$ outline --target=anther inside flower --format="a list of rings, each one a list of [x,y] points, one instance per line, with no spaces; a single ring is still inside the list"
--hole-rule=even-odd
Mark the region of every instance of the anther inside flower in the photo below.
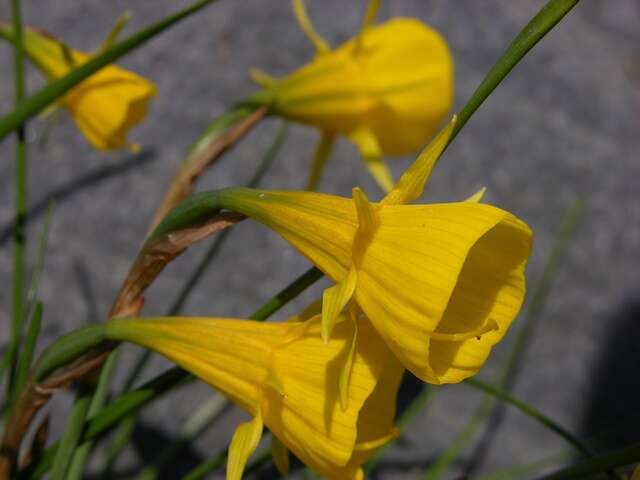
[[[142,121],[146,115],[149,101],[157,92],[156,86],[146,79],[132,72],[113,65],[107,65],[70,90],[62,99],[61,103],[67,108],[77,126],[90,143],[98,150],[108,150],[121,148],[138,149],[137,145],[129,143],[127,139],[128,132]],[[64,76],[74,68],[90,60],[92,55],[70,49],[62,42],[42,32],[28,27],[24,32],[24,41],[25,53],[50,81]],[[9,32],[9,26],[2,23],[0,27],[5,33]]]
[[[255,190],[233,188],[216,192],[221,204],[261,222],[277,232],[323,271],[336,285],[326,290],[323,297],[322,332],[325,342],[330,339],[337,316],[350,300],[359,306],[403,365],[421,379],[436,384],[458,382],[478,372],[493,346],[502,338],[521,307],[525,290],[524,269],[531,250],[532,232],[526,224],[510,213],[495,207],[478,203],[481,193],[463,202],[428,205],[405,205],[420,196],[432,168],[448,141],[455,123],[455,118],[436,138],[402,177],[391,192],[379,203],[371,203],[361,190],[353,189],[353,199],[317,193]]]
[[[334,50],[317,34],[308,18],[301,0],[294,0],[294,9],[303,30],[315,45],[317,54],[312,62],[277,80],[260,73],[254,73],[254,79],[266,88],[271,100],[273,113],[319,128],[323,135],[317,149],[307,189],[314,189],[336,135],[344,135],[357,146],[371,173],[386,192],[395,184],[383,160],[383,155],[396,155],[414,152],[427,141],[441,124],[451,107],[453,99],[453,70],[451,56],[445,41],[436,31],[415,19],[397,18],[378,25],[372,25],[379,2],[371,0],[361,29],[357,36]]]
[[[276,464],[286,470],[287,449],[291,450],[301,461],[328,478],[346,480],[363,478],[360,467],[376,449],[398,435],[393,423],[395,412],[395,398],[404,369],[395,359],[366,318],[344,314],[339,315],[331,340],[326,344],[321,340],[319,315],[304,321],[292,321],[279,324],[230,319],[173,317],[165,318],[127,318],[111,320],[107,325],[108,337],[133,342],[159,352],[206,382],[249,413],[253,419],[239,426],[230,443],[227,476],[228,480],[239,480],[249,457],[258,445],[264,425],[268,427],[275,439],[273,450]],[[344,383],[345,401],[342,406],[338,398],[345,362],[348,366]]]

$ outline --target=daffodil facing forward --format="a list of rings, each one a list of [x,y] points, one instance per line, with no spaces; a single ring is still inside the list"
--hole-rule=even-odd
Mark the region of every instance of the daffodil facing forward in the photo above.
[[[254,77],[266,90],[275,114],[319,128],[323,134],[317,148],[307,188],[314,189],[336,135],[344,135],[357,146],[369,169],[382,188],[387,192],[394,185],[391,175],[383,161],[383,155],[396,155],[414,152],[430,138],[441,124],[451,107],[453,98],[453,70],[451,56],[446,43],[439,33],[416,19],[397,18],[378,25],[372,25],[379,3],[375,0],[370,2],[362,27],[357,36],[334,50],[316,33],[305,11],[302,0],[292,0],[299,24],[315,46],[317,54],[312,62],[277,80],[259,72],[254,72]]]
[[[239,480],[249,457],[258,445],[265,425],[272,433],[272,451],[276,465],[285,472],[288,467],[288,449],[310,467],[326,477],[338,480],[362,479],[361,465],[378,447],[398,436],[393,424],[397,391],[404,368],[398,363],[365,317],[346,313],[340,315],[330,341],[325,345],[320,334],[321,324],[319,315],[305,321],[269,324],[245,320],[202,318],[128,318],[111,320],[106,327],[109,338],[132,342],[157,351],[208,383],[251,415],[252,419],[238,427],[230,443],[227,472],[227,480]],[[345,397],[343,402],[339,401],[340,384],[344,385]],[[342,371],[347,371],[347,377],[342,381]]]
[[[128,131],[133,128],[145,118],[149,101],[156,93],[156,87],[153,83],[134,73],[113,65],[108,65],[86,79],[68,92],[62,99],[62,103],[68,110],[77,126],[90,143],[98,150],[107,150],[123,148],[137,149],[137,145],[128,143],[127,138]],[[25,53],[50,81],[64,76],[74,68],[90,60],[93,55],[70,49],[62,42],[34,28],[26,28],[23,33]],[[11,39],[13,35],[10,25],[0,23],[0,36]],[[112,41],[124,22],[120,21],[101,49],[106,49]]]
[[[454,126],[454,119],[435,139],[402,177],[390,193],[379,203],[371,203],[360,189],[353,189],[353,199],[310,192],[269,191],[234,188],[214,192],[218,205],[239,212],[263,223],[278,233],[324,272],[337,285],[325,290],[322,309],[324,339],[329,341],[337,317],[348,302],[355,301],[403,365],[424,381],[436,384],[458,382],[478,372],[492,348],[504,335],[521,307],[525,291],[524,269],[530,253],[532,233],[528,226],[509,212],[479,202],[481,193],[463,202],[426,205],[404,205],[420,196],[432,168],[448,141]]]

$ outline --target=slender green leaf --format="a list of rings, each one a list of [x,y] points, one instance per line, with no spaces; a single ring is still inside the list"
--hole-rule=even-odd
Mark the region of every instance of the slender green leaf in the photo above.
[[[98,413],[103,407],[106,401],[108,392],[109,381],[117,364],[119,354],[119,350],[114,350],[109,356],[105,362],[100,372],[96,388],[92,393],[88,412],[86,418],[81,420],[83,428],[87,417],[90,418]],[[78,445],[76,450],[74,451],[67,475],[66,480],[81,480],[85,467],[94,444],[94,440],[87,440]]]
[[[29,287],[26,297],[25,317],[30,315],[32,309],[37,301],[40,282],[45,260],[50,229],[55,209],[55,201],[50,201],[47,207],[46,213],[38,239],[38,244],[34,264],[32,268]]]
[[[65,480],[67,477],[67,471],[77,445],[81,437],[83,426],[91,404],[92,390],[85,385],[81,383],[73,405],[67,419],[67,423],[58,447],[53,463],[50,480]]]
[[[132,35],[74,69],[66,75],[52,82],[24,101],[12,112],[0,119],[0,139],[4,138],[7,134],[17,129],[27,120],[37,114],[76,85],[97,71],[138,47],[178,22],[212,3],[217,0],[199,0],[188,7],[141,30]]]
[[[32,314],[27,332],[19,358],[16,379],[15,391],[20,392],[27,379],[33,358],[34,349],[40,332],[43,308],[42,303],[41,302],[37,302]]]

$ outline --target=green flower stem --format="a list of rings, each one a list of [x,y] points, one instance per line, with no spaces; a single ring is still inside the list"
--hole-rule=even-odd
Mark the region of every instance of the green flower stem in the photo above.
[[[26,218],[27,188],[27,172],[26,149],[25,126],[21,124],[16,133],[15,195],[14,263],[12,283],[11,338],[5,365],[9,368],[9,377],[7,383],[7,398],[10,403],[15,393],[15,378],[20,340],[24,318],[23,305],[23,290],[25,259],[26,234],[25,230]],[[20,0],[11,0],[11,6],[13,27],[15,31],[14,54],[14,74],[15,100],[16,106],[21,104],[25,96],[24,73],[24,52],[22,22]]]
[[[636,443],[622,449],[612,452],[595,456],[541,478],[538,480],[561,480],[584,479],[592,475],[635,463],[640,461],[640,443]]]
[[[550,0],[545,5],[518,34],[510,44],[500,58],[494,65],[485,77],[463,109],[459,112],[457,121],[449,141],[450,144],[473,114],[493,91],[525,55],[532,48],[577,4],[579,0]]]
[[[84,442],[95,439],[108,431],[122,420],[174,388],[194,380],[193,376],[184,370],[176,367],[169,370],[147,382],[136,390],[125,392],[87,421],[80,441]],[[36,378],[41,378],[54,369],[66,364],[97,344],[104,339],[104,323],[82,328],[62,337],[46,350],[36,370]],[[262,322],[296,297],[322,277],[322,272],[313,266],[281,291],[255,312],[250,318]],[[42,456],[34,460],[29,466],[19,473],[19,478],[27,479],[44,474],[50,467],[59,445],[55,443],[46,450]]]
[[[74,69],[66,75],[50,83],[35,94],[22,102],[11,113],[0,119],[0,140],[13,131],[19,128],[27,120],[37,114],[76,85],[97,71],[135,49],[173,25],[217,0],[199,0],[188,7],[141,30],[96,56],[80,66]],[[18,0],[13,0],[15,4]]]

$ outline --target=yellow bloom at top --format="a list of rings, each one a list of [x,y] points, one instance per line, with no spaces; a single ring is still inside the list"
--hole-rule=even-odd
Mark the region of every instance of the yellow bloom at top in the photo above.
[[[314,187],[335,135],[344,135],[358,147],[371,172],[384,190],[389,191],[393,185],[392,177],[382,160],[382,156],[412,153],[424,144],[434,133],[450,110],[453,99],[453,68],[451,56],[446,43],[439,33],[416,19],[397,18],[375,26],[371,24],[377,9],[377,0],[370,3],[362,28],[358,35],[334,50],[330,49],[314,30],[306,14],[301,0],[294,0],[294,8],[303,29],[316,46],[317,56],[312,62],[294,71],[279,81],[260,74],[254,75],[271,95],[272,110],[275,114],[319,128],[323,133],[308,187]]]
[[[136,149],[135,145],[127,142],[127,132],[141,122],[146,115],[149,101],[157,92],[156,86],[151,82],[132,72],[113,65],[107,65],[70,90],[62,99],[62,103],[68,110],[77,126],[90,143],[98,150],[108,150],[126,147]],[[51,81],[67,74],[75,67],[87,62],[93,55],[69,49],[60,41],[33,28],[27,28],[24,32],[24,44],[25,52],[30,59]],[[0,28],[6,35],[10,30],[10,26],[2,24]]]
[[[326,345],[320,336],[321,322],[317,315],[306,321],[291,321],[279,324],[232,319],[179,317],[159,318],[127,318],[110,320],[106,326],[108,338],[133,342],[159,352],[206,382],[250,414],[253,419],[238,427],[230,443],[227,470],[227,480],[239,480],[249,457],[258,445],[265,425],[272,433],[272,450],[276,464],[282,471],[288,468],[288,449],[307,465],[322,475],[335,480],[363,479],[361,465],[380,447],[398,435],[393,423],[395,412],[395,398],[404,369],[395,359],[365,317],[341,314],[330,342]],[[340,375],[348,363],[344,402],[339,401]]]
[[[325,291],[323,299],[323,338],[329,339],[338,314],[349,301],[356,302],[403,365],[421,379],[436,384],[458,382],[478,372],[493,346],[502,338],[521,307],[525,291],[524,269],[531,250],[532,233],[527,225],[510,213],[495,207],[478,203],[477,195],[468,201],[429,205],[404,205],[419,197],[429,173],[448,140],[454,125],[453,120],[401,178],[392,191],[380,203],[371,203],[360,189],[354,189],[352,199],[310,192],[296,192],[238,189],[229,189],[216,192],[224,207],[244,214],[267,225],[295,247],[337,284]]]

